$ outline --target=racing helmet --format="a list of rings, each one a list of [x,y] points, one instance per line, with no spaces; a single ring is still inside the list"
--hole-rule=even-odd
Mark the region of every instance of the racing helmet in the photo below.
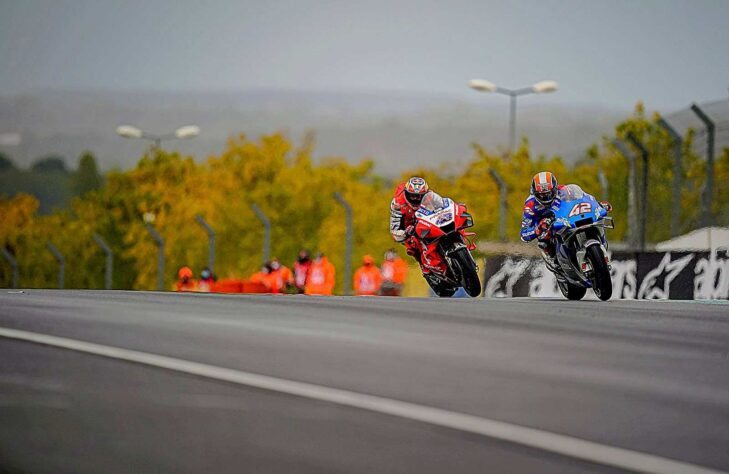
[[[184,266],[179,269],[178,274],[178,278],[182,280],[183,279],[188,279],[193,277],[193,273],[191,269],[187,266]]]
[[[556,179],[552,173],[548,171],[544,171],[536,174],[532,179],[530,192],[541,205],[551,205],[551,204],[556,196],[558,184]]]
[[[419,208],[423,198],[429,191],[428,185],[424,179],[420,177],[411,177],[406,183],[404,191],[407,202],[415,209]]]

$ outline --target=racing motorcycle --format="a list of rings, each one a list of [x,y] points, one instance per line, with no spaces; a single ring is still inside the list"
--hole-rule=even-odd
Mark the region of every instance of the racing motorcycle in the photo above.
[[[605,230],[614,228],[612,217],[607,216],[608,211],[602,207],[594,197],[586,193],[577,185],[572,184],[560,189],[559,194],[546,218],[554,240],[557,266],[547,256],[543,255],[547,268],[554,273],[561,292],[568,300],[579,300],[584,297],[588,288],[592,288],[598,299],[605,301],[612,297],[612,286],[609,257],[607,253],[608,243],[605,237]]]
[[[470,252],[476,248],[471,238],[476,234],[465,230],[473,226],[473,219],[465,205],[443,197],[432,191],[423,198],[419,209],[415,212],[416,223],[413,230],[418,237],[421,247],[421,256],[422,266],[429,271],[424,273],[424,277],[436,295],[442,297],[451,297],[461,286],[470,297],[477,297],[482,290],[478,274],[478,267]]]

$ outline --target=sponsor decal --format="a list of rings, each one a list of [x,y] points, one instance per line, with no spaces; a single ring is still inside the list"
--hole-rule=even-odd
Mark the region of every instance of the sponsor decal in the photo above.
[[[646,252],[642,253],[614,252],[609,255],[613,288],[613,299],[716,299],[729,300],[729,254],[726,250],[711,252]],[[484,280],[484,295],[488,297],[521,297],[525,296],[540,297],[562,297],[553,274],[547,270],[541,258],[528,258],[509,256],[499,256],[486,260]],[[591,293],[588,289],[588,298]]]
[[[584,202],[575,204],[568,215],[568,217],[573,217],[582,214],[590,213],[592,210],[592,205],[588,202]]]
[[[453,220],[453,214],[449,212],[439,215],[435,224],[439,226],[447,223]]]

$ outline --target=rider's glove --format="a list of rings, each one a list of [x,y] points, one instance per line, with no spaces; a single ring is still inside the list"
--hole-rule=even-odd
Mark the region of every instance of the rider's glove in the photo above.
[[[405,241],[407,237],[404,230],[392,230],[391,233],[395,241],[399,242],[401,243]]]
[[[409,226],[407,226],[405,230],[405,235],[408,237],[415,235],[415,226],[411,225]]]
[[[607,212],[611,212],[613,208],[611,204],[607,201],[600,201],[599,203]]]
[[[536,233],[538,240],[542,241],[551,239],[551,227],[552,221],[548,218],[543,218],[539,223],[536,229]]]

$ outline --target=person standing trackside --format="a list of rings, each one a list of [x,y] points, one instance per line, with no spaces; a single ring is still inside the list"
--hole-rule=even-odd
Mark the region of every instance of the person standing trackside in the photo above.
[[[394,249],[389,249],[384,256],[385,259],[381,266],[382,282],[380,294],[384,296],[401,296],[404,284],[407,278],[408,268],[407,263],[401,258],[397,254]]]
[[[305,287],[305,293],[308,295],[332,295],[335,283],[335,269],[323,253],[319,253],[317,257],[311,265],[308,275]]]
[[[274,280],[272,286],[272,292],[277,293],[287,290],[292,285],[293,279],[292,273],[290,269],[280,263],[279,259],[275,257],[270,262],[271,273],[270,271],[270,277]]]
[[[215,283],[216,279],[211,271],[207,266],[201,271],[200,278],[198,281],[198,291],[203,292],[210,292],[214,283]]]
[[[374,259],[369,255],[365,255],[363,258],[363,264],[355,273],[353,279],[353,285],[356,295],[361,296],[369,296],[378,295],[382,281],[382,277],[378,268],[374,263]]]
[[[297,259],[293,266],[294,272],[294,284],[297,293],[302,294],[304,293],[308,275],[312,262],[310,258],[308,250],[301,249],[298,254]]]
[[[194,279],[192,270],[188,266],[184,266],[179,269],[178,274],[178,280],[175,286],[175,291],[182,292],[192,292],[197,291],[197,283]]]
[[[262,285],[268,291],[270,291],[271,285],[271,277],[269,276],[271,271],[270,262],[265,262],[259,271],[253,274],[249,277],[248,282]]]

